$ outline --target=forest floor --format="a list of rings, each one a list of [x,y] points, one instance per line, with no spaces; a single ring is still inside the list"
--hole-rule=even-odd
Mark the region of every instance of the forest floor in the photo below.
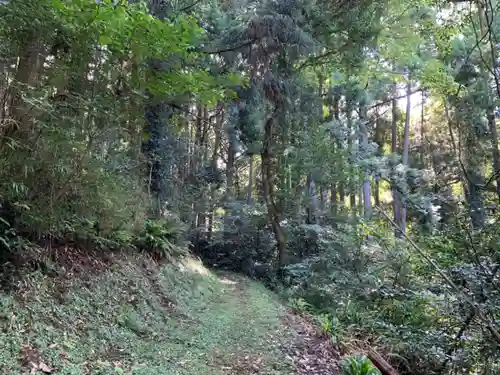
[[[75,263],[82,266],[64,270],[64,276],[50,277],[40,272],[31,272],[15,285],[12,292],[0,292],[0,374],[64,374],[211,375],[247,375],[338,374],[338,356],[329,339],[321,337],[312,323],[305,318],[295,315],[280,302],[279,298],[260,284],[238,275],[210,272],[200,262],[190,259],[176,265],[158,266],[146,258],[121,255],[105,262],[89,259]]]

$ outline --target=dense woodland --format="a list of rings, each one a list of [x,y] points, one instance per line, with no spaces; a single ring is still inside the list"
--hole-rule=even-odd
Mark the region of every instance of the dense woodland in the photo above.
[[[13,272],[23,262],[39,268],[35,254],[62,246],[101,253],[116,251],[148,251],[158,260],[182,255],[187,246],[209,266],[243,273],[260,280],[290,300],[295,307],[322,316],[329,334],[339,342],[355,338],[386,348],[391,364],[402,374],[500,374],[500,155],[497,125],[500,97],[500,4],[496,1],[372,0],[2,0],[0,6],[0,171],[2,284],[6,289]]]

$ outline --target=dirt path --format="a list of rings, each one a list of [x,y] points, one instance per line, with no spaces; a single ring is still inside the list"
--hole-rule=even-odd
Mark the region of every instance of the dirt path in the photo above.
[[[320,334],[315,326],[305,318],[294,314],[289,310],[283,318],[283,323],[293,335],[293,339],[283,346],[283,351],[289,355],[293,360],[296,375],[335,375],[339,374],[339,363],[340,357],[338,351],[334,346],[331,339]]]
[[[269,292],[261,289],[259,285],[239,276],[226,274],[220,277],[231,285],[228,289],[226,295],[222,297],[222,302],[230,309],[236,302],[238,309],[232,311],[235,325],[242,329],[242,323],[246,322],[257,329],[268,329],[267,334],[263,335],[258,350],[249,353],[244,350],[237,351],[229,358],[224,368],[227,375],[245,374],[254,374],[335,375],[339,374],[338,365],[339,356],[330,339],[319,334],[317,328],[306,318],[296,315],[273,299]],[[257,287],[259,296],[268,296],[268,300],[264,301],[254,294]],[[269,326],[269,317],[273,321],[276,316],[278,318],[273,325]],[[259,302],[265,306],[267,311],[258,308]],[[274,307],[269,310],[270,306]]]
[[[14,295],[0,294],[0,315],[9,319],[0,319],[0,374],[42,374],[47,373],[85,375],[95,374],[108,375],[124,374],[131,375],[337,375],[337,358],[330,342],[318,335],[313,325],[303,318],[292,314],[273,293],[260,284],[238,275],[213,273],[196,260],[188,260],[181,266],[172,264],[160,267],[142,258],[126,258],[92,278],[71,278],[63,292],[57,288],[61,281],[36,273],[26,275],[20,289]]]

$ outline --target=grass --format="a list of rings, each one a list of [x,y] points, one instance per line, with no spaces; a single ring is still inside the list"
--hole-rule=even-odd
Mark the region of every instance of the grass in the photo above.
[[[139,375],[264,374],[291,374],[290,367],[284,362],[279,348],[281,339],[287,335],[280,321],[283,309],[276,297],[261,285],[240,276],[225,274],[213,274],[192,258],[180,264],[158,267],[146,258],[128,257],[115,262],[103,272],[85,277],[69,277],[65,280],[51,278],[39,273],[28,274],[13,295],[0,294],[0,374],[21,374],[44,370],[59,374],[135,374]]]

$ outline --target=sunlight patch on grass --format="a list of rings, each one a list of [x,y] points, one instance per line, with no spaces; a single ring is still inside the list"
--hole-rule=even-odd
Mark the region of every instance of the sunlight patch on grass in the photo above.
[[[181,270],[186,269],[204,276],[206,276],[210,274],[210,272],[203,264],[200,260],[196,260],[192,258],[187,258],[180,264]]]
[[[221,280],[220,278],[220,282],[224,284],[234,285],[237,284],[237,281],[231,280],[226,278],[222,278]]]

